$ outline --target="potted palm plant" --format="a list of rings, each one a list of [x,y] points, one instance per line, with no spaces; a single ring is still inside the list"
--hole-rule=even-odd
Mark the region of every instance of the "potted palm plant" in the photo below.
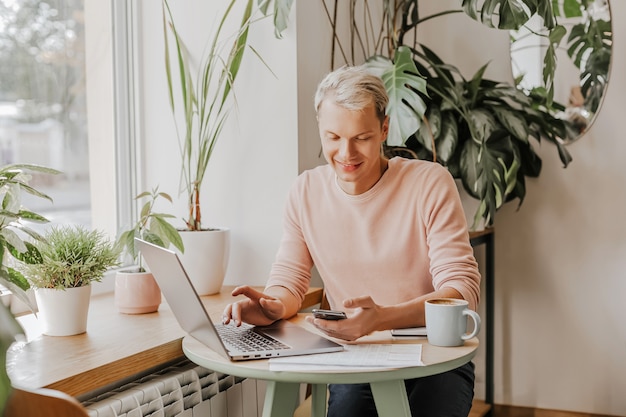
[[[170,194],[158,191],[158,187],[141,193],[134,198],[140,200],[147,198],[141,209],[139,218],[133,227],[122,232],[118,238],[118,244],[121,248],[134,262],[134,266],[117,271],[115,282],[115,304],[121,313],[132,314],[138,314],[149,313],[157,311],[161,302],[161,291],[152,273],[144,268],[142,258],[136,244],[135,238],[140,238],[162,247],[175,246],[182,254],[184,250],[184,245],[177,229],[166,220],[175,217],[170,214],[155,212],[153,207],[159,198],[172,202]]]
[[[203,222],[201,203],[202,187],[208,166],[225,123],[233,105],[233,89],[247,44],[249,27],[252,23],[253,0],[246,0],[237,30],[233,33],[226,32],[227,22],[235,13],[237,0],[230,0],[208,42],[208,47],[196,73],[192,68],[192,57],[176,27],[168,0],[163,0],[163,22],[165,42],[165,58],[169,101],[176,125],[181,159],[181,193],[185,196],[188,209],[184,220],[186,227],[181,232],[186,250],[181,259],[193,284],[200,296],[220,292],[228,263],[230,244],[230,230],[224,227],[208,226]],[[261,11],[267,12],[267,2]],[[173,54],[170,49],[170,41],[173,46]]]
[[[92,282],[99,282],[108,269],[119,264],[120,249],[100,230],[88,230],[81,226],[64,225],[53,227],[44,233],[43,240],[35,242],[34,246],[41,256],[39,262],[21,265],[24,274],[35,289],[35,295],[44,334],[51,336],[66,336],[84,333],[86,329]]]

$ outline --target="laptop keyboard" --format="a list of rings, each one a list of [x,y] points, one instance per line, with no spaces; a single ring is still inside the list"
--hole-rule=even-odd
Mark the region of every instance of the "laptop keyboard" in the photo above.
[[[277,340],[265,335],[260,334],[252,330],[254,326],[243,325],[239,327],[231,325],[225,325],[219,324],[215,326],[223,342],[232,350],[243,352],[252,352],[272,350],[280,350],[287,349],[290,347]]]

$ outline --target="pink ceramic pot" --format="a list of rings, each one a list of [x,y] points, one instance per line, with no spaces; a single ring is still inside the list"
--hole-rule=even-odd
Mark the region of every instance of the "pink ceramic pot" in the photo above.
[[[115,285],[115,304],[119,312],[127,314],[140,314],[157,312],[161,301],[161,291],[151,272],[118,272],[116,276]]]

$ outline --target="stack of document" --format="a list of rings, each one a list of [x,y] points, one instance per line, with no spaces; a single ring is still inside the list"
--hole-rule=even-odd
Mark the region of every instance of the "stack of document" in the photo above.
[[[355,370],[363,370],[372,369],[379,370],[387,368],[392,369],[405,367],[424,366],[421,358],[422,344],[357,344],[357,345],[344,345],[345,350],[337,352],[307,355],[273,358],[269,359],[269,369],[273,371],[306,371],[310,370],[319,371],[344,370],[351,368]]]

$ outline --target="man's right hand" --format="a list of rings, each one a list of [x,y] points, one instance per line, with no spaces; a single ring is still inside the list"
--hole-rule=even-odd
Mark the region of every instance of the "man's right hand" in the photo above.
[[[233,296],[244,295],[246,298],[234,303],[228,304],[224,310],[222,317],[223,324],[227,324],[233,321],[237,327],[244,322],[255,325],[268,325],[284,317],[286,312],[286,308],[283,302],[277,298],[256,290],[249,286],[239,286],[234,289],[231,294]]]

